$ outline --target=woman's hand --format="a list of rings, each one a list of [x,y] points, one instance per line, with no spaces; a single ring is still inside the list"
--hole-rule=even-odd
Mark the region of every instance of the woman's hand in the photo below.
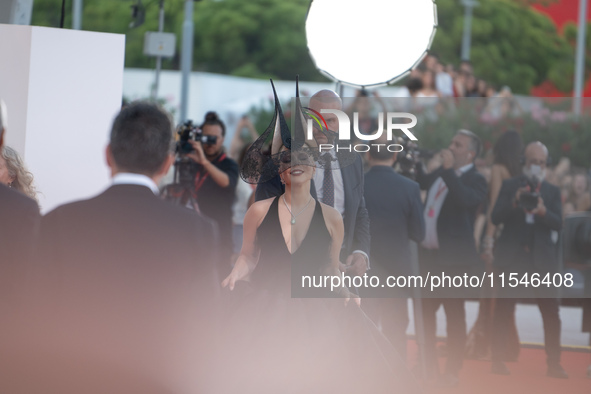
[[[230,274],[223,280],[221,284],[222,288],[228,287],[231,292],[234,288],[237,281],[248,280],[251,270],[246,260],[243,256],[240,256],[236,262]]]
[[[360,307],[361,302],[361,298],[358,295],[351,293],[351,297],[350,298],[346,298],[344,302],[344,305],[347,306],[351,298],[352,298],[357,306]]]
[[[487,265],[487,266],[492,264],[494,259],[494,257],[492,249],[486,248],[488,249],[484,249],[481,254],[481,258]]]
[[[361,298],[356,294],[350,291],[346,286],[343,285],[338,288],[337,293],[339,297],[344,299],[344,306],[347,306],[351,300],[352,299],[353,299],[355,303],[359,308],[361,303]]]

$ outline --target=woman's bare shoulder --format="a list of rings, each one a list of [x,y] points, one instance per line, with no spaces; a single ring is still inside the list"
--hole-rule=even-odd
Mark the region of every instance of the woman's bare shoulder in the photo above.
[[[250,206],[247,212],[247,215],[254,220],[261,220],[265,217],[269,210],[271,205],[275,199],[280,197],[272,197],[264,200],[256,201]]]
[[[502,180],[506,179],[511,178],[510,172],[509,171],[505,165],[501,164],[493,164],[492,168],[491,169],[491,174],[495,174],[499,175]]]

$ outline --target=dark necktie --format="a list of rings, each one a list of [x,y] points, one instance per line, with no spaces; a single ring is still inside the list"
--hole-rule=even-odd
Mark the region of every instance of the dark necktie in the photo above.
[[[334,208],[334,182],[331,165],[332,160],[332,156],[328,153],[324,153],[322,156],[324,168],[323,193],[322,202]]]

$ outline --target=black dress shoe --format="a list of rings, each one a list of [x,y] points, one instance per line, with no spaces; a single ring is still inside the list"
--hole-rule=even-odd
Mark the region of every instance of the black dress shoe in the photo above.
[[[547,370],[547,376],[550,377],[562,379],[568,379],[568,375],[560,365],[555,365],[557,366],[549,366]]]
[[[493,362],[491,367],[491,371],[493,374],[504,375],[510,375],[510,372],[504,362]]]

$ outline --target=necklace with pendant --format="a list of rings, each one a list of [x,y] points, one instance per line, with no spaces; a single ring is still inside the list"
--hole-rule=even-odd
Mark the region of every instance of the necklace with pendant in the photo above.
[[[312,200],[312,196],[310,196],[310,199],[301,211],[295,215],[293,214],[286,201],[284,195],[282,197],[285,205],[289,212],[292,217],[291,222],[292,225],[295,225],[296,221],[296,219],[300,214],[304,212]]]

